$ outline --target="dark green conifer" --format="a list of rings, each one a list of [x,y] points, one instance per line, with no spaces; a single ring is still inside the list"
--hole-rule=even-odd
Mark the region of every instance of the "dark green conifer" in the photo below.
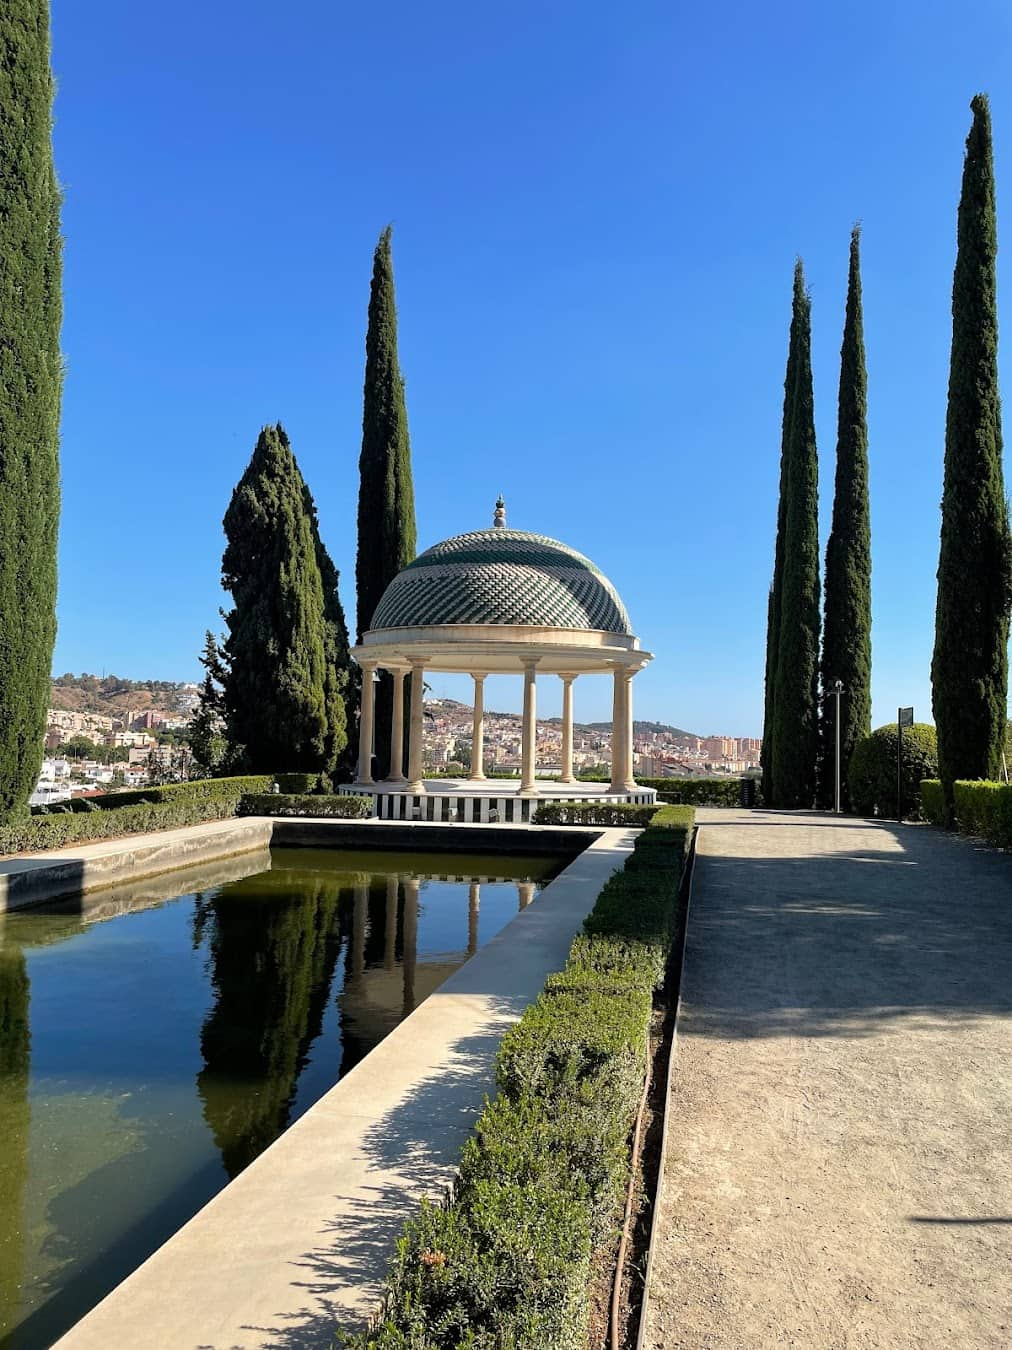
[[[318,557],[319,544],[310,497],[281,424],[262,429],[250,463],[234,492],[223,522],[228,543],[222,559],[222,584],[233,596],[234,607],[226,616],[224,704],[228,738],[248,772],[295,770],[332,772],[335,764],[328,698],[328,636],[327,607]]]
[[[53,163],[51,139],[53,82],[50,70],[49,0],[7,0],[0,12],[0,633],[0,818],[24,810],[41,766],[55,632],[56,550],[59,510],[58,438],[62,373],[59,339],[61,319],[61,280],[60,197]]]
[[[794,289],[793,358],[789,414],[785,418],[786,489],[783,507],[783,550],[772,715],[774,742],[773,771],[774,805],[786,808],[811,807],[815,799],[818,746],[818,693],[820,614],[818,527],[818,475],[811,363],[811,307],[800,259],[795,268]]]
[[[999,773],[1006,718],[1009,609],[1012,586],[1008,511],[1003,480],[1001,419],[997,363],[996,215],[990,115],[987,97],[978,93],[971,102],[973,121],[967,140],[958,216],[957,249],[952,298],[953,327],[949,381],[934,654],[932,664],[933,709],[937,728],[939,768],[948,813],[951,819],[954,780],[996,777]]]
[[[846,806],[848,767],[856,742],[871,732],[871,573],[866,406],[867,394],[860,268],[860,229],[856,225],[851,234],[848,290],[841,356],[835,486],[831,531],[826,551],[822,677],[824,695],[838,678],[845,689],[840,701],[841,799]],[[835,721],[836,699],[828,698],[823,704],[820,791],[822,805],[831,806],[834,798],[836,730]]]
[[[226,676],[225,666],[213,633],[207,629],[203,651],[199,659],[206,673],[201,684],[198,706],[189,726],[189,742],[193,757],[194,770],[198,774],[210,777],[224,769],[227,764],[229,747],[225,732],[223,687]]]
[[[769,595],[765,679],[765,704],[761,758],[764,800],[771,805],[776,801],[775,765],[776,739],[774,721],[776,677],[779,648],[785,540],[784,525],[788,486],[790,435],[795,395],[795,376],[799,335],[800,311],[798,302],[799,262],[795,274],[795,290],[785,375],[777,523],[773,578]]]
[[[356,565],[358,639],[369,628],[372,616],[387,585],[416,555],[416,535],[409,435],[403,381],[399,366],[397,344],[397,317],[391,253],[391,226],[383,230],[375,251],[368,317],[358,517],[358,541]],[[380,774],[385,774],[389,749],[392,697],[392,678],[383,673],[376,692],[375,739]]]

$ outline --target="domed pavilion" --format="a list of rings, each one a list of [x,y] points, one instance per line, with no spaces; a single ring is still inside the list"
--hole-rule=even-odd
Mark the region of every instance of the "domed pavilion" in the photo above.
[[[626,609],[612,584],[590,560],[556,539],[507,527],[502,498],[498,499],[493,527],[456,536],[428,548],[390,582],[359,645],[351,651],[363,674],[357,781],[341,790],[374,794],[380,816],[405,819],[529,820],[534,803],[542,797],[650,802],[656,794],[634,783],[631,680],[652,658],[633,633]],[[423,682],[428,672],[467,673],[475,681],[471,772],[466,780],[423,780]],[[573,773],[573,696],[577,677],[603,673],[613,680],[613,726],[610,785],[578,783]],[[523,681],[520,786],[505,780],[486,780],[484,773],[484,679],[491,674],[517,674]],[[561,769],[556,777],[536,779],[536,701],[538,676],[557,676],[562,683]],[[394,679],[390,753],[391,779],[378,783],[373,781],[374,673],[388,670]],[[404,759],[404,678],[411,673],[407,777],[397,775]]]

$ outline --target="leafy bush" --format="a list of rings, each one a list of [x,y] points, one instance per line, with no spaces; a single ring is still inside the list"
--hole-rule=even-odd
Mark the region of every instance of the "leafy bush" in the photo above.
[[[897,728],[895,724],[882,727],[857,742],[849,765],[848,776],[849,794],[853,808],[858,814],[873,815],[877,807],[879,815],[893,816],[896,812],[897,778]],[[903,816],[915,813],[920,805],[920,785],[923,780],[935,777],[938,767],[935,728],[928,723],[903,728],[901,774],[901,811]]]
[[[406,1224],[388,1280],[382,1322],[370,1332],[339,1334],[339,1343],[357,1350],[581,1350],[587,1339],[588,1284],[592,1246],[607,1237],[618,1216],[628,1167],[629,1133],[643,1082],[653,991],[662,982],[676,924],[676,893],[693,820],[690,808],[668,806],[655,810],[625,870],[611,876],[572,946],[565,970],[549,978],[542,993],[504,1038],[496,1064],[500,1098],[486,1106],[463,1153],[458,1180],[445,1206],[423,1205],[420,1215]]]
[[[926,821],[938,825],[944,825],[945,820],[944,797],[939,779],[925,779],[920,783],[921,797],[921,814]]]
[[[317,796],[311,795],[266,793],[243,795],[236,810],[239,816],[263,816],[337,818],[364,818],[374,815],[373,798],[364,796],[349,795]]]
[[[550,825],[647,826],[658,809],[654,804],[643,805],[588,801],[547,801],[539,805],[532,818],[532,823]]]

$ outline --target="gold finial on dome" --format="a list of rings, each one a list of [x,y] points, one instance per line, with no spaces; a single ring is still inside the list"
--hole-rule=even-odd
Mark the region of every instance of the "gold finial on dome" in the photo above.
[[[497,499],[493,523],[494,527],[506,527],[506,516],[505,503],[501,493]]]

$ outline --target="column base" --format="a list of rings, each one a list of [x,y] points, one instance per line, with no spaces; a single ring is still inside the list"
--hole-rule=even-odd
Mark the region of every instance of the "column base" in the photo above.
[[[467,782],[484,782],[488,780],[484,772],[479,774],[469,774],[467,778]]]
[[[537,787],[533,786],[521,786],[517,794],[520,798],[537,798],[540,794]]]
[[[424,782],[420,780],[412,782],[406,782],[405,791],[412,795],[425,795],[425,787]]]

